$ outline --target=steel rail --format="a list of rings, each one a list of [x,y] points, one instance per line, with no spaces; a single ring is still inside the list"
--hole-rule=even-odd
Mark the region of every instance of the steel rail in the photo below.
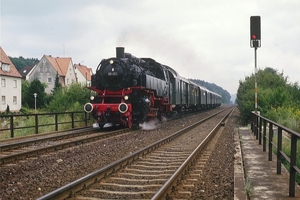
[[[235,108],[235,107],[231,109],[230,109],[228,113],[221,119],[213,129],[205,138],[196,148],[188,157],[182,164],[175,172],[166,182],[151,199],[151,200],[164,199],[168,199],[168,196],[171,191],[172,193],[173,188],[175,187],[178,180],[180,180],[181,176],[195,159],[199,153],[206,145],[211,140],[215,133],[223,123],[226,118],[230,115]]]
[[[9,150],[17,148],[29,146],[29,145],[39,143],[37,142],[42,142],[52,140],[50,141],[64,139],[73,137],[77,136],[81,134],[87,134],[90,132],[88,131],[94,132],[95,130],[96,129],[90,127],[88,128],[80,129],[76,130],[72,130],[58,133],[59,135],[44,136],[42,135],[33,135],[36,137],[41,137],[30,140],[26,140],[13,143],[0,145],[1,152],[2,151]],[[25,138],[18,138],[19,140],[23,139],[27,139]],[[52,133],[52,134],[56,134],[56,133]]]
[[[87,175],[66,185],[51,192],[37,199],[39,200],[60,199],[64,199],[70,197],[72,197],[75,193],[80,191],[86,188],[111,174],[127,165],[131,163],[140,157],[152,151],[174,139],[178,137],[183,134],[187,131],[192,129],[202,123],[224,111],[229,108],[222,110],[195,123],[186,127],[183,129],[174,133],[173,134],[162,139],[125,157],[106,166]]]
[[[18,160],[22,158],[26,158],[34,155],[38,155],[42,152],[47,152],[54,151],[68,147],[74,146],[97,140],[115,136],[121,134],[125,133],[131,130],[132,129],[124,129],[120,130],[110,132],[102,133],[90,137],[84,138],[83,138],[58,144],[45,147],[17,153],[13,153],[9,155],[3,156],[0,157],[0,165],[5,164],[3,163],[8,163],[9,161]],[[36,141],[47,141],[50,139],[48,138],[40,138],[42,139],[38,139],[34,142],[30,141],[33,145]],[[58,137],[63,137],[60,139],[65,139],[63,135]],[[52,138],[56,138],[55,136]],[[69,138],[71,137],[66,137]],[[2,153],[2,148],[1,151]]]
[[[59,144],[27,151],[15,153],[9,154],[11,155],[0,156],[0,166],[11,161],[19,160],[23,158],[27,158],[31,156],[39,155],[43,152],[48,152],[57,150],[89,142],[95,140],[97,140],[113,136],[127,132],[134,129],[121,129],[123,130],[112,131],[114,132],[105,133],[101,132],[99,135],[83,139],[74,140],[69,142]],[[44,137],[40,135],[29,136],[29,138],[36,137],[42,137],[36,139],[17,142],[15,143],[0,145],[0,154],[8,150],[26,147],[33,145],[39,142],[50,141],[60,140],[75,137],[82,135],[89,134],[88,131],[95,132],[99,130],[91,127],[86,128],[66,131],[66,133],[62,132],[57,135],[48,136]],[[181,118],[183,116],[176,116],[171,121],[175,119]],[[220,110],[222,111],[227,108]]]

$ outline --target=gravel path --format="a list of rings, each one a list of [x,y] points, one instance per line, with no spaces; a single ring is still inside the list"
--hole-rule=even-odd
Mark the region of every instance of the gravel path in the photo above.
[[[192,199],[223,199],[234,199],[234,156],[235,152],[234,141],[234,129],[238,126],[239,118],[239,112],[237,108],[235,110],[226,124],[221,136],[218,141],[214,150],[213,154],[214,156],[209,158],[207,166],[211,166],[203,171],[203,182],[197,184],[193,194]]]

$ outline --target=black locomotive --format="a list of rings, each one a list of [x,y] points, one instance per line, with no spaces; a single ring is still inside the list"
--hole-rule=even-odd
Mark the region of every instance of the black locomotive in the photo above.
[[[85,104],[84,110],[92,115],[102,129],[105,123],[121,124],[127,127],[131,127],[145,121],[157,118],[160,119],[165,115],[171,114],[174,111],[206,109],[221,105],[221,96],[202,87],[178,75],[176,71],[170,67],[161,64],[150,58],[138,58],[128,53],[124,53],[124,47],[117,47],[116,52],[116,57],[102,60],[96,70],[96,72],[92,77],[91,87],[87,87],[96,92],[97,96],[92,96],[90,103]]]

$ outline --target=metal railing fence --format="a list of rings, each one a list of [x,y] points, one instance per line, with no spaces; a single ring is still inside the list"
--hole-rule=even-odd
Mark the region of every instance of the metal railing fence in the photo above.
[[[263,146],[263,151],[267,151],[266,150],[268,146],[268,161],[272,161],[273,148],[277,149],[276,150],[277,164],[277,174],[281,174],[282,161],[286,161],[289,165],[289,196],[294,198],[295,194],[296,178],[296,173],[300,174],[300,170],[297,164],[297,141],[300,137],[299,133],[281,125],[266,118],[257,113],[252,112],[251,117],[251,129],[256,138],[259,142],[259,144]],[[290,157],[282,150],[283,144],[283,133],[290,137],[289,141],[290,149]],[[274,128],[278,128],[277,135],[277,144],[274,138]],[[268,129],[268,134],[266,133]]]
[[[34,129],[34,131],[30,131],[34,134],[41,133],[42,128],[51,126],[50,129],[56,131],[63,130],[63,125],[69,126],[72,129],[76,127],[80,124],[82,126],[87,126],[90,120],[91,120],[90,115],[83,111],[76,111],[74,112],[62,112],[48,113],[26,114],[22,114],[0,115],[0,134],[9,131],[11,138],[15,137],[15,131],[19,130],[30,129]]]

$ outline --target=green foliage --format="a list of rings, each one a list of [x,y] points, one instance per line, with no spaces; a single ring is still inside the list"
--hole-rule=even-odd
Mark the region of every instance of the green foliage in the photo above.
[[[84,86],[79,84],[73,83],[75,84],[72,84],[68,87],[63,88],[59,90],[54,94],[53,99],[49,104],[47,108],[48,111],[53,112],[75,111],[82,111],[83,109],[83,105],[89,100],[90,94],[90,90],[89,90]]]
[[[11,61],[17,69],[18,70],[19,70],[25,67],[29,66],[33,66],[39,62],[40,61],[36,58],[23,58],[21,55],[19,58],[7,56],[9,57]]]
[[[4,113],[9,114],[10,113],[10,109],[9,105],[7,105],[6,112]]]
[[[200,85],[216,93],[221,95],[222,97],[222,103],[226,104],[230,104],[231,102],[230,103],[231,96],[228,91],[224,90],[222,87],[218,86],[217,85],[213,83],[209,83],[202,80],[194,79],[188,79],[195,83]]]
[[[299,103],[300,99],[300,90],[297,82],[293,84],[288,83],[288,77],[283,76],[283,73],[279,73],[275,70],[271,68],[266,68],[263,70],[259,70],[257,74],[258,96],[258,109],[263,116],[268,117],[273,120],[279,123],[281,121],[285,124],[284,120],[290,120],[289,116],[293,116],[291,112],[297,113],[297,112],[289,110],[291,108],[296,109],[300,109]],[[244,81],[240,80],[237,95],[237,99],[236,101],[241,114],[242,123],[247,124],[250,118],[250,114],[254,109],[254,73],[250,76],[246,77]],[[299,120],[298,116],[293,117]]]
[[[22,81],[22,110],[26,111],[28,107],[34,110],[36,102],[36,109],[44,109],[45,112],[54,112],[77,111],[83,111],[83,105],[88,101],[91,94],[90,90],[88,90],[85,86],[78,84],[73,84],[68,87],[62,88],[59,83],[54,91],[56,91],[51,95],[47,95],[45,92],[46,85],[43,84],[37,79],[31,82],[26,81]],[[34,93],[38,94],[37,95],[35,100]]]
[[[28,102],[27,101],[29,97],[29,92],[30,82],[26,80],[25,80],[23,81],[22,82],[22,106],[28,108],[29,108]],[[30,98],[32,98],[31,95]]]
[[[59,81],[59,74],[57,73],[55,80],[55,84],[53,89],[52,92],[53,95],[62,88],[62,86],[60,82]]]
[[[268,118],[279,123],[284,126],[288,127],[298,132],[300,132],[300,108],[290,107],[280,107],[276,108],[273,108],[269,111],[268,116]]]
[[[34,79],[30,84],[28,81],[23,81],[22,84],[22,103],[24,107],[35,108],[35,102],[37,108],[44,108],[48,101],[48,97],[45,91],[46,86],[39,81],[38,79]],[[37,94],[36,99],[34,97],[34,93],[36,93]]]

